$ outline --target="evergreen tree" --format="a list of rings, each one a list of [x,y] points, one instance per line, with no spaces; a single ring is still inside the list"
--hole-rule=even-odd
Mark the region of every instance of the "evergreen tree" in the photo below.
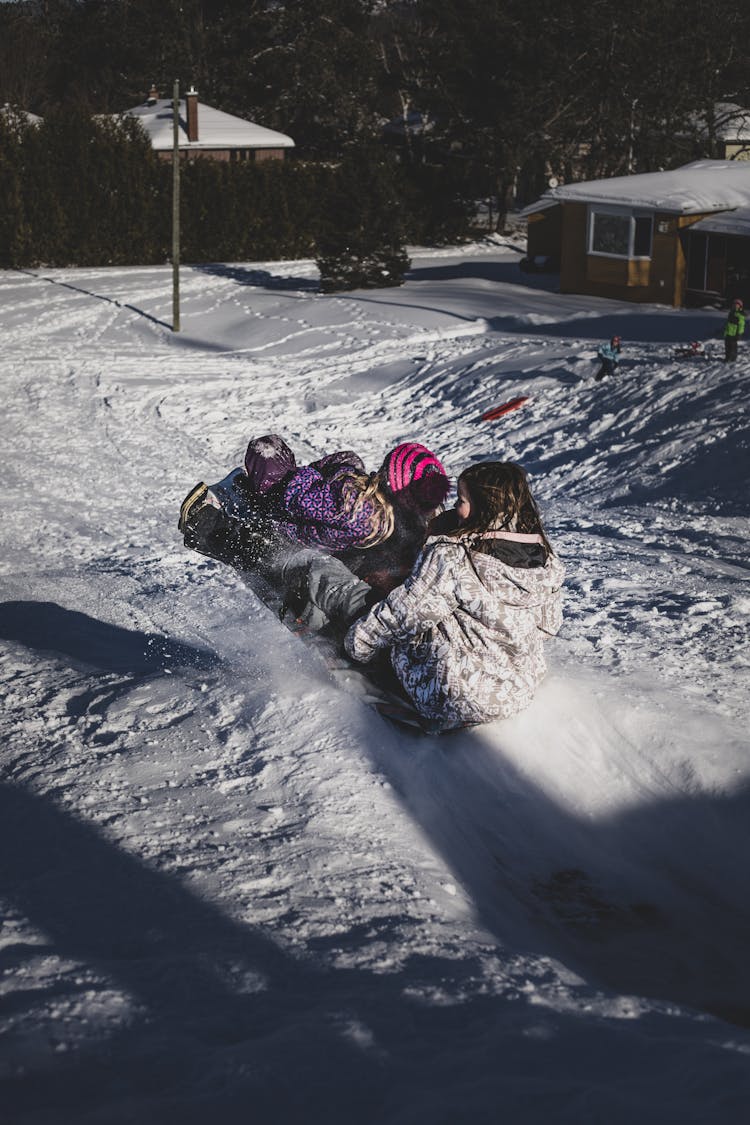
[[[577,35],[577,10],[563,0],[539,0],[532,6],[521,0],[489,5],[480,0],[436,0],[430,7],[435,30],[430,38],[432,87],[429,98],[444,150],[463,163],[466,181],[476,196],[497,201],[496,226],[502,226],[504,212],[516,196],[519,177],[537,167],[543,173],[554,136],[581,111],[581,67],[585,65],[587,50]]]
[[[96,265],[160,261],[166,257],[166,222],[160,232],[160,216],[168,214],[168,199],[160,185],[167,183],[163,172],[137,122],[131,120],[93,119],[88,113],[67,108],[47,116],[41,124],[27,133],[20,153],[25,221],[28,227],[27,264]]]
[[[24,201],[23,160],[23,149],[35,127],[28,122],[25,117],[11,110],[0,113],[0,267],[14,266],[26,260],[30,232],[28,226]]]
[[[401,284],[410,263],[405,250],[401,199],[402,195],[393,164],[380,150],[358,146],[350,152],[339,167],[325,199],[318,245],[317,260],[323,292],[361,288],[389,287]]]
[[[271,45],[255,60],[258,77],[274,92],[272,119],[274,125],[296,138],[304,156],[337,157],[347,144],[369,140],[377,134],[381,125],[377,105],[377,62],[370,39],[371,13],[376,0],[319,0],[314,4],[279,4],[272,6],[276,16]]]
[[[9,105],[21,109],[32,110],[41,105],[46,97],[48,61],[48,55],[55,50],[54,34],[40,22],[36,4],[16,2],[0,3],[0,105]]]

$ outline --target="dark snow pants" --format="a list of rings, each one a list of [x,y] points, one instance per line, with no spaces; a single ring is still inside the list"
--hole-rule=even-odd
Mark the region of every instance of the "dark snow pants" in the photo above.
[[[610,376],[614,375],[616,365],[614,361],[610,359],[602,359],[600,368],[595,376],[595,381],[600,381],[606,375]]]
[[[266,579],[283,594],[285,602],[301,621],[315,631],[329,623],[338,631],[345,631],[353,621],[364,613],[380,598],[367,583],[356,577],[341,560],[316,549],[293,547],[276,552],[264,561],[259,568]]]
[[[725,345],[725,362],[732,362],[737,359],[738,351],[738,335],[729,336],[728,334],[724,339]]]

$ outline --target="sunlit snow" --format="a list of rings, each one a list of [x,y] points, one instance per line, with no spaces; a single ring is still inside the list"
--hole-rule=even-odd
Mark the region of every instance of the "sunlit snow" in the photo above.
[[[415,251],[410,277],[402,288],[321,297],[310,261],[184,267],[181,334],[171,333],[170,268],[41,270],[0,273],[3,485],[0,626],[3,697],[0,802],[0,1106],[11,1125],[303,1122],[330,1125],[560,1125],[739,1125],[746,1120],[750,1086],[748,650],[748,347],[733,366],[721,363],[723,312],[626,304],[554,293],[552,282],[519,273],[519,253],[498,239],[457,250]],[[180,500],[198,480],[216,481],[241,460],[248,437],[278,430],[301,459],[353,447],[373,469],[399,440],[418,440],[435,449],[452,475],[481,458],[517,459],[528,468],[552,538],[568,569],[565,626],[548,648],[550,673],[531,708],[513,720],[438,738],[402,732],[335,683],[322,661],[284,628],[233,571],[185,549],[176,528]],[[593,382],[595,347],[615,331],[624,339],[617,378]],[[523,394],[530,401],[493,424],[477,421],[486,409]],[[703,339],[707,358],[673,359],[675,346]]]

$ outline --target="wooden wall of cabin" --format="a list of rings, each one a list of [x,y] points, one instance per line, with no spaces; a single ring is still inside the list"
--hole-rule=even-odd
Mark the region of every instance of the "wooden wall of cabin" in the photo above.
[[[566,203],[561,206],[562,216],[562,253],[560,287],[562,292],[605,297],[620,300],[665,304],[679,307],[684,303],[687,265],[681,231],[704,216],[700,214],[685,217],[658,213],[654,215],[652,253],[649,259],[627,259],[588,254],[588,205],[584,203]]]

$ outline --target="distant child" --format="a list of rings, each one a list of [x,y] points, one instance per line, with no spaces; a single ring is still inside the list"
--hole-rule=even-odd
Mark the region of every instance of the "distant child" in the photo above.
[[[734,362],[737,358],[739,337],[745,334],[745,318],[743,302],[741,298],[735,298],[732,303],[727,319],[724,331],[725,349],[725,362]]]
[[[595,376],[595,381],[600,381],[606,375],[612,376],[615,372],[618,363],[621,350],[621,338],[616,335],[611,338],[610,342],[604,344],[599,347],[597,354],[601,361],[601,365]]]
[[[543,637],[557,633],[561,623],[561,596],[564,568],[549,544],[523,468],[511,462],[486,462],[469,467],[459,476],[453,528],[429,538],[408,579],[351,626],[344,640],[350,657],[365,664],[386,651],[403,690],[432,729],[440,731],[510,716],[528,706],[546,670]]]

